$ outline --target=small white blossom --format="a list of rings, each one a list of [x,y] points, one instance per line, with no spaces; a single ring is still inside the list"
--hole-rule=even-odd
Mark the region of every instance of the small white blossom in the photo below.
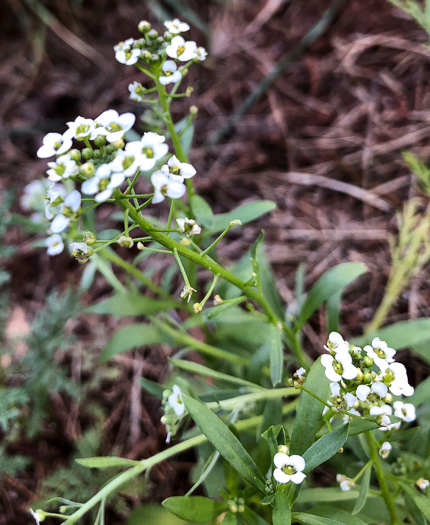
[[[340,485],[340,489],[343,491],[348,491],[352,489],[355,485],[354,481],[346,476],[345,475],[337,474],[336,479],[336,480]]]
[[[56,162],[48,162],[49,171],[47,169],[48,179],[54,182],[57,182],[61,180],[67,179],[78,174],[79,172],[79,168],[76,161],[72,160],[69,154],[65,154],[57,158]]]
[[[30,513],[35,520],[37,525],[40,525],[41,522],[44,521],[45,516],[38,510],[34,511],[31,509],[30,508]]]
[[[283,484],[290,482],[290,481],[296,484],[302,483],[306,476],[303,472],[305,465],[305,461],[302,456],[296,455],[289,456],[282,452],[278,452],[274,457],[273,461],[276,468],[273,473],[275,480]]]
[[[187,302],[189,302],[192,296],[193,292],[197,291],[196,290],[190,286],[185,286],[181,293],[180,292],[180,297],[184,299],[187,299]]]
[[[348,408],[352,408],[355,404],[357,402],[357,398],[351,393],[345,393],[343,397],[346,403]]]
[[[297,370],[296,370],[295,374],[300,378],[303,377],[306,373],[306,369],[302,367]]]
[[[81,195],[78,190],[74,190],[68,194],[61,206],[61,210],[59,214],[55,216],[51,223],[50,228],[53,233],[60,233],[68,227],[71,220],[76,217],[76,214],[80,207],[81,203]]]
[[[204,61],[206,58],[208,54],[205,48],[203,47],[197,47],[195,55],[195,58],[200,61]]]
[[[136,81],[132,82],[134,83],[129,84],[128,89],[130,93],[130,99],[137,102],[141,102],[143,101],[143,97],[140,93],[143,89],[143,85]]]
[[[43,139],[43,144],[38,150],[36,155],[40,158],[47,158],[51,157],[55,155],[61,155],[67,152],[72,146],[72,139],[71,134],[67,132],[62,135],[58,133],[48,133]]]
[[[356,367],[352,363],[352,358],[350,354],[345,352],[338,352],[334,356],[325,354],[321,356],[321,362],[325,368],[325,375],[330,381],[337,382],[341,380],[342,378],[351,380],[356,378],[358,371]]]
[[[167,163],[168,168],[170,173],[174,175],[178,175],[186,179],[191,178],[196,174],[196,170],[191,164],[179,161],[174,154]],[[165,167],[163,166],[162,170]]]
[[[383,431],[387,431],[393,429],[398,429],[402,423],[399,422],[395,423],[391,423],[389,416],[393,415],[392,407],[385,404],[381,406],[375,406],[371,407],[369,411],[370,415],[380,416],[380,421],[377,422],[381,425],[379,430]]]
[[[406,422],[411,422],[415,421],[416,417],[416,413],[415,406],[411,403],[404,403],[401,401],[396,401],[393,403],[394,411],[394,416],[398,417]]]
[[[82,193],[89,195],[95,195],[94,199],[97,202],[103,202],[110,198],[114,189],[120,186],[124,181],[125,177],[123,173],[112,173],[112,166],[108,164],[103,164],[98,167],[94,176],[86,181],[82,184]]]
[[[196,53],[197,46],[194,41],[185,41],[183,37],[179,36],[173,37],[169,46],[167,46],[166,51],[167,55],[171,58],[186,62],[194,58]]]
[[[129,155],[135,157],[137,166],[143,171],[148,171],[154,168],[157,161],[166,155],[168,151],[168,145],[164,143],[165,137],[152,132],[145,132],[140,141],[129,142],[125,148],[125,152]]]
[[[183,182],[183,178],[179,176],[171,175],[160,170],[155,172],[151,176],[151,181],[154,187],[154,196],[152,202],[157,203],[164,201],[165,197],[168,197],[174,199],[180,198],[186,193],[186,188]]]
[[[43,213],[44,206],[43,202],[48,188],[46,180],[34,180],[24,187],[23,192],[20,198],[20,205],[23,210],[36,212],[31,215],[31,220],[36,223],[43,221]]]
[[[63,202],[67,194],[67,191],[64,185],[60,183],[53,183],[49,188],[47,192],[47,196],[45,198],[45,215],[48,220],[52,220],[54,217],[51,207],[55,208],[56,207]]]
[[[394,362],[394,356],[396,352],[394,349],[388,347],[387,343],[385,341],[381,341],[378,336],[372,340],[372,346],[368,345],[364,346],[364,351],[366,352],[368,357],[372,358],[381,371],[384,371],[388,368],[389,364]]]
[[[182,400],[182,393],[179,386],[175,384],[174,386],[173,384],[173,390],[172,394],[168,397],[168,403],[173,409],[176,415],[179,417],[183,416],[184,412],[185,412],[185,408],[184,404]]]
[[[393,395],[398,396],[402,395],[407,396],[411,396],[414,392],[414,388],[410,385],[409,385],[407,373],[405,366],[401,363],[395,362],[396,363],[391,363],[385,373],[385,375],[389,374],[390,372],[394,375],[394,379],[389,386],[389,389]]]
[[[191,235],[197,235],[201,233],[201,227],[197,224],[195,220],[186,218],[180,218],[175,220],[178,223],[179,229],[181,233],[185,233],[188,237]]]
[[[168,31],[173,34],[177,34],[183,32],[187,32],[190,28],[190,27],[187,23],[183,22],[182,22],[177,18],[174,19],[165,21],[164,24]]]
[[[429,485],[430,484],[429,480],[423,478],[419,478],[416,483],[417,487],[421,489],[421,490],[425,490]]]
[[[132,113],[125,113],[120,116],[116,110],[111,109],[104,112],[94,120],[97,126],[94,131],[94,135],[101,135],[105,136],[107,141],[111,143],[122,139],[126,131],[131,129],[135,122],[135,115]]]
[[[45,240],[45,244],[47,248],[47,251],[48,255],[52,256],[60,254],[64,249],[64,244],[62,238],[59,234],[53,234]]]
[[[95,126],[94,120],[78,116],[75,120],[67,123],[69,128],[68,133],[76,139],[79,140],[94,138],[93,134]]]
[[[116,60],[121,63],[127,65],[131,65],[135,64],[138,60],[141,54],[141,50],[137,48],[131,49],[134,43],[134,39],[130,38],[124,42],[120,42],[120,43],[114,46],[115,56]]]
[[[379,455],[384,459],[387,459],[391,451],[392,447],[392,445],[388,442],[383,442],[379,451]]]
[[[367,385],[360,385],[357,387],[356,394],[357,398],[361,401],[366,401],[368,396],[371,392],[376,393],[379,397],[383,398],[387,395],[388,387],[384,383],[380,382],[374,382],[371,386]]]
[[[159,82],[163,85],[167,85],[171,83],[175,83],[181,80],[182,76],[181,72],[177,68],[175,62],[171,60],[167,60],[163,63],[162,68],[164,75],[159,76]]]

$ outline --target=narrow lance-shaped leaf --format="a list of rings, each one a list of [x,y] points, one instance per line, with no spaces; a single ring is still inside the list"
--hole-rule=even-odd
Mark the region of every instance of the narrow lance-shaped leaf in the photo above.
[[[303,454],[306,464],[304,472],[309,472],[332,457],[341,449],[347,440],[349,428],[349,424],[347,424],[336,430],[325,435],[319,439]]]
[[[344,523],[336,520],[306,513],[300,512],[295,512],[292,516],[294,523],[298,522],[298,523],[306,525],[345,525]]]
[[[366,266],[362,263],[353,263],[344,263],[336,266],[327,271],[315,284],[311,289],[307,295],[296,323],[296,328],[300,329],[316,310],[330,297],[334,294],[338,293],[361,275],[367,271]]]
[[[276,208],[276,203],[268,200],[266,201],[256,201],[247,203],[240,206],[230,212],[214,215],[212,226],[208,228],[207,234],[215,234],[224,230],[230,223],[233,220],[239,219],[244,224],[248,223],[271,211]]]
[[[116,294],[109,298],[101,301],[90,307],[86,311],[90,313],[103,314],[109,314],[118,316],[141,315],[148,315],[155,312],[164,311],[175,306],[175,301],[159,300],[135,293],[127,292]]]
[[[276,494],[273,510],[273,515],[272,517],[273,525],[291,525],[291,510],[286,492],[278,490]]]
[[[228,508],[228,505],[226,501],[218,501],[200,496],[181,496],[177,497],[172,497],[165,499],[162,503],[163,506],[173,514],[184,520],[193,521],[212,521]]]
[[[277,326],[271,325],[270,336],[270,369],[271,379],[273,386],[277,385],[282,381],[283,367],[283,347],[282,342],[281,333]]]
[[[105,346],[101,355],[101,360],[105,362],[107,361],[119,353],[135,348],[150,344],[161,343],[162,339],[158,330],[154,326],[146,324],[141,323],[137,324],[132,324],[117,330]]]
[[[359,496],[357,499],[352,512],[353,515],[357,514],[361,511],[364,506],[366,502],[369,490],[369,486],[371,473],[371,466],[365,472],[362,477],[360,487]]]
[[[265,479],[251,457],[237,438],[220,419],[203,403],[186,395],[183,395],[183,401],[189,413],[207,439],[220,453],[238,472],[249,483],[260,491],[264,488]]]
[[[81,458],[74,460],[79,464],[85,467],[92,468],[102,469],[112,467],[124,467],[135,466],[141,462],[119,457],[92,457],[90,458]]]

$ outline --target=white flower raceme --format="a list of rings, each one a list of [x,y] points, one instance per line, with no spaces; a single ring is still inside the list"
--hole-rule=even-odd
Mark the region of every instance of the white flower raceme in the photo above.
[[[388,442],[383,442],[379,451],[379,455],[384,459],[386,459],[389,455],[391,451],[392,447],[392,445]]]
[[[184,233],[188,236],[193,235],[197,235],[201,233],[201,227],[197,224],[195,220],[186,218],[177,218],[176,221],[179,227],[180,233]]]
[[[61,180],[67,179],[78,174],[79,172],[79,168],[76,161],[72,160],[69,154],[64,154],[57,158],[56,162],[48,162],[49,171],[47,170],[48,179],[54,182],[57,182]]]
[[[138,60],[141,54],[141,50],[137,48],[132,48],[134,43],[134,39],[130,38],[125,41],[118,44],[114,46],[115,56],[116,60],[121,63],[127,65],[131,65],[135,64]]]
[[[135,115],[132,113],[125,113],[120,116],[116,110],[111,109],[104,112],[98,117],[95,119],[96,127],[94,131],[94,135],[101,135],[105,136],[107,141],[111,143],[122,139],[126,131],[131,129],[135,122]]]
[[[196,170],[191,164],[179,161],[177,157],[174,154],[167,163],[167,166],[170,173],[174,175],[178,175],[186,179],[191,178],[196,174]],[[165,168],[165,165],[161,169]]]
[[[61,209],[59,214],[55,216],[50,225],[50,230],[54,233],[60,233],[64,231],[69,225],[71,220],[75,218],[76,214],[80,207],[81,203],[81,195],[78,190],[74,190],[68,194],[64,201],[61,205]]]
[[[176,83],[182,79],[182,74],[177,68],[176,63],[172,60],[167,60],[162,64],[162,69],[164,74],[159,77],[159,82],[163,85],[167,85],[171,83]]]
[[[165,20],[164,24],[168,31],[173,34],[177,34],[183,32],[187,32],[190,28],[190,27],[187,23],[183,22],[182,22],[177,18],[176,18],[172,20]]]
[[[144,88],[143,87],[139,82],[135,81],[133,83],[129,84],[128,89],[130,93],[130,99],[137,102],[142,102],[143,100],[143,95],[142,93]]]
[[[47,247],[47,251],[48,255],[52,256],[60,254],[64,249],[64,244],[61,235],[57,234],[53,234],[45,240],[45,246]]]
[[[394,411],[394,416],[398,417],[406,422],[411,422],[415,421],[416,417],[416,413],[415,406],[411,403],[404,403],[401,401],[396,401],[393,403]]]
[[[296,455],[289,456],[282,452],[278,452],[273,459],[274,464],[276,468],[273,473],[275,480],[283,484],[290,482],[297,484],[302,483],[306,476],[303,472],[305,465],[305,461],[302,456]]]
[[[174,199],[180,198],[186,193],[186,187],[183,182],[183,177],[167,174],[164,171],[158,170],[151,175],[151,181],[154,187],[154,196],[151,203],[158,203],[163,201],[167,197]]]
[[[384,398],[388,392],[388,387],[384,383],[380,382],[375,382],[370,385],[372,386],[366,385],[360,385],[357,387],[356,394],[357,398],[361,401],[366,401],[370,393],[376,393],[380,398]]]
[[[56,133],[48,133],[43,139],[43,144],[38,150],[36,155],[40,158],[47,158],[51,157],[55,155],[61,155],[67,152],[72,146],[72,138],[71,134],[66,131],[63,135]]]
[[[336,480],[340,485],[340,489],[343,491],[348,491],[352,489],[355,485],[354,481],[346,476],[341,474],[337,474],[336,479]]]
[[[167,46],[166,51],[167,55],[171,58],[186,62],[193,59],[196,53],[197,47],[196,43],[193,41],[185,41],[183,37],[179,36],[174,36],[171,41],[170,45]]]
[[[350,379],[355,379],[358,373],[358,369],[352,364],[352,358],[350,354],[345,351],[340,351],[333,356],[325,354],[321,356],[321,362],[325,368],[325,375],[330,381],[337,382],[341,380],[342,378],[352,380]]]
[[[164,143],[165,137],[152,132],[145,132],[140,141],[129,142],[125,147],[125,151],[129,156],[134,156],[137,165],[143,172],[148,171],[154,168],[157,161],[166,155],[168,151],[168,145]]]
[[[197,47],[195,54],[195,58],[200,61],[204,61],[207,57],[208,54],[205,48],[203,47]]]
[[[183,402],[182,399],[182,394],[181,390],[179,386],[175,384],[174,386],[173,384],[173,390],[172,394],[168,397],[168,403],[178,417],[182,417],[185,411],[185,407]]]
[[[430,484],[429,480],[422,478],[421,478],[416,481],[416,483],[417,487],[421,489],[421,490],[425,490],[429,485]]]
[[[93,120],[78,116],[75,120],[67,123],[69,130],[65,132],[68,133],[74,138],[78,140],[90,139],[94,138],[93,132],[95,128],[95,124]]]
[[[89,195],[95,195],[94,199],[97,202],[103,202],[110,198],[114,189],[120,186],[124,182],[125,178],[124,173],[113,173],[111,164],[102,164],[97,169],[93,177],[85,181],[82,185],[82,193]]]

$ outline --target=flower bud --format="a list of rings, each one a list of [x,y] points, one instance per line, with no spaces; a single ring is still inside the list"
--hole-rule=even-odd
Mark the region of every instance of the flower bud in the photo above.
[[[93,155],[95,159],[100,159],[102,155],[100,150],[97,150],[97,149],[93,151]]]
[[[149,60],[149,63],[152,64],[156,64],[158,63],[160,59],[159,55],[155,54],[152,54]]]
[[[164,36],[164,40],[166,41],[170,41],[172,39],[173,35],[168,31],[166,31],[163,36]]]
[[[185,238],[185,237],[181,239],[180,242],[182,245],[187,246],[191,244],[191,240],[187,238]]]
[[[393,396],[389,393],[385,396],[384,401],[387,403],[391,403],[393,399]]]
[[[71,160],[76,161],[74,162],[79,162],[81,159],[81,152],[77,149],[73,149],[69,152]]]
[[[91,162],[87,162],[80,167],[81,174],[88,178],[92,177],[95,173],[95,168],[93,163]]]
[[[141,20],[138,25],[138,29],[141,33],[145,34],[149,32],[151,29],[151,25],[148,21],[144,20]]]
[[[108,144],[105,149],[105,150],[107,154],[111,154],[115,152],[116,150],[115,146],[111,145],[113,144]]]
[[[283,453],[287,455],[289,454],[289,447],[286,445],[281,445],[279,446],[278,447],[278,451],[279,453]]]
[[[366,368],[370,368],[373,364],[373,359],[371,357],[367,356],[363,358],[363,363]]]
[[[89,246],[94,245],[96,242],[96,238],[93,232],[88,231],[84,232],[83,241],[83,242]]]
[[[201,303],[194,303],[193,306],[194,313],[196,313],[196,314],[202,311],[202,307]]]
[[[124,146],[124,140],[122,139],[119,140],[112,143],[112,144],[116,150],[122,149]]]
[[[190,97],[194,89],[194,88],[190,86],[188,87],[187,88],[185,93],[186,95],[186,97]]]
[[[92,158],[93,154],[93,150],[90,148],[84,148],[82,151],[82,157],[87,160]]]
[[[230,226],[238,226],[242,225],[242,224],[241,220],[237,219],[230,221]]]
[[[217,306],[223,303],[223,299],[218,295],[215,295],[214,300],[214,302],[213,300],[215,306]]]
[[[372,382],[372,377],[371,373],[367,372],[363,375],[363,382],[364,384],[368,384]]]
[[[152,29],[148,31],[147,36],[150,40],[155,40],[158,36],[158,32],[156,30]]]
[[[155,42],[160,46],[164,43],[164,38],[161,36],[159,36],[156,40]]]
[[[94,140],[94,142],[97,147],[101,147],[105,145],[106,143],[106,137],[103,135],[98,135]]]
[[[117,240],[118,244],[122,247],[128,248],[132,248],[134,244],[134,242],[132,238],[128,236],[122,236]]]
[[[198,112],[198,107],[194,105],[192,105],[191,107],[190,105],[189,111],[192,116],[195,116]]]
[[[147,50],[145,50],[142,55],[142,57],[145,62],[149,62],[151,60],[151,56],[152,56],[150,52]]]

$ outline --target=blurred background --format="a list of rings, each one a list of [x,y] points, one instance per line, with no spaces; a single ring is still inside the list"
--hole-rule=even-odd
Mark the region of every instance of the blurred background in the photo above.
[[[190,37],[208,49],[208,60],[192,68],[183,85],[195,88],[191,98],[180,99],[173,105],[177,120],[188,114],[190,105],[197,105],[196,134],[190,158],[198,173],[195,179],[197,190],[219,213],[260,197],[276,201],[277,209],[262,220],[234,231],[219,252],[226,263],[240,258],[263,227],[266,231],[266,252],[278,279],[280,294],[287,303],[292,302],[296,268],[304,262],[307,288],[332,265],[349,261],[363,261],[370,270],[358,288],[351,288],[341,314],[345,337],[360,334],[381,300],[389,268],[388,235],[396,231],[395,213],[415,192],[412,177],[401,156],[406,149],[425,159],[430,154],[429,36],[401,11],[383,0],[212,0],[204,2],[196,0],[2,0],[0,7],[0,228],[1,256],[0,337],[0,387],[12,387],[13,395],[0,390],[0,524],[29,524],[28,507],[53,494],[82,501],[93,494],[106,478],[72,466],[74,456],[112,454],[138,458],[150,456],[164,446],[165,435],[158,403],[139,387],[140,376],[161,382],[167,373],[168,348],[149,348],[125,354],[101,367],[99,353],[119,321],[79,314],[83,307],[110,293],[110,286],[98,278],[89,291],[77,293],[84,269],[65,253],[52,259],[32,244],[35,238],[29,225],[16,219],[24,186],[45,173],[46,162],[35,157],[44,135],[50,131],[64,132],[67,122],[79,115],[94,118],[109,107],[145,118],[144,108],[128,99],[128,83],[145,80],[135,68],[119,64],[114,58],[113,45],[129,37],[138,38],[137,23],[144,18],[162,31],[162,21],[177,16],[192,26]],[[184,492],[194,456],[190,453],[151,470],[150,480],[142,480],[114,500],[109,523],[126,523],[129,509]],[[390,314],[389,321],[430,316],[430,285],[427,274],[415,280]],[[324,322],[316,317],[306,329],[306,346],[315,358],[325,336]],[[413,357],[417,366],[409,371],[415,384],[428,374],[429,365]],[[143,119],[136,126],[141,133],[147,128]]]

